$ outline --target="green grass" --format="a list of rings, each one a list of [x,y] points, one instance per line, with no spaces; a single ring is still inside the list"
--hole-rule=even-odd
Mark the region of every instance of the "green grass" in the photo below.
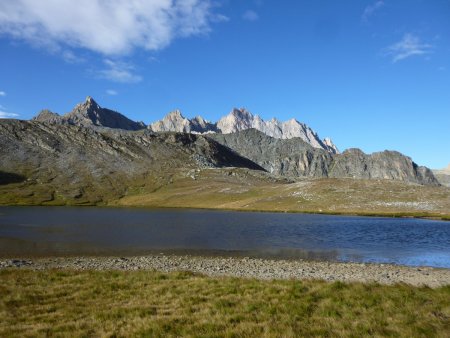
[[[434,289],[413,287],[401,284],[392,286],[373,284],[309,281],[266,281],[231,278],[210,278],[185,272],[167,274],[147,271],[125,272],[75,271],[50,271],[2,270],[0,274],[0,337],[53,336],[78,336],[197,337],[236,337],[353,336],[447,337],[450,330],[450,286]]]

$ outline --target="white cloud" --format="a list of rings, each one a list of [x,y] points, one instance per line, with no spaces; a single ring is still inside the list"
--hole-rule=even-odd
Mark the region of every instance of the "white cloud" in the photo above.
[[[103,61],[107,68],[104,69],[97,72],[98,77],[110,80],[115,82],[128,83],[136,83],[141,81],[142,77],[134,72],[134,66],[128,63],[120,61],[115,61],[108,59],[106,59]]]
[[[380,0],[372,4],[365,7],[364,11],[361,18],[363,22],[368,22],[369,18],[377,11],[381,9],[384,5],[384,1]]]
[[[11,118],[15,118],[19,116],[18,114],[6,112],[4,111],[0,111],[0,119]]]
[[[6,92],[4,91],[0,91],[0,96],[6,96]]]
[[[402,60],[412,56],[419,55],[423,55],[432,53],[433,46],[431,44],[423,43],[420,40],[417,36],[408,33],[404,35],[402,39],[398,42],[388,47],[384,50],[384,54],[391,57],[393,62],[395,63]]]
[[[259,18],[258,14],[254,11],[250,10],[247,10],[242,16],[244,20],[251,21],[255,21],[259,19]]]
[[[106,89],[106,94],[112,96],[118,95],[118,92],[117,91],[112,89],[108,89],[107,91]]]
[[[4,34],[55,50],[64,49],[68,47],[83,48],[106,55],[122,55],[130,52],[136,48],[142,48],[146,50],[159,50],[167,46],[176,38],[209,33],[211,21],[226,21],[226,17],[212,13],[213,4],[211,0],[61,0],[15,0],[13,1],[0,1],[0,34]],[[67,54],[69,60],[74,56]]]

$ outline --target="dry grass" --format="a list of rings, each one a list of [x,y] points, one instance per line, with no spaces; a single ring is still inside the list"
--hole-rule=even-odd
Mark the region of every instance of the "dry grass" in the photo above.
[[[205,170],[199,173],[195,180],[188,177],[179,177],[170,184],[164,185],[158,190],[149,192],[144,189],[128,191],[127,195],[116,201],[110,201],[111,205],[158,207],[181,207],[265,211],[296,212],[313,212],[318,213],[397,216],[450,218],[450,188],[442,187],[423,186],[396,181],[382,180],[334,179],[306,179],[292,183],[284,181],[271,181],[258,177],[254,177],[251,172],[240,170],[223,170]]]
[[[40,182],[29,181],[0,185],[0,205],[101,205],[124,206],[163,207],[206,208],[257,211],[304,212],[343,214],[425,217],[450,218],[450,188],[444,187],[423,186],[396,181],[385,180],[325,179],[310,178],[291,183],[285,179],[276,179],[265,173],[243,169],[231,169],[177,170],[168,168],[163,174],[155,172],[150,175],[134,178],[115,176],[113,180],[105,178],[88,186],[69,184],[60,184],[56,186],[49,173],[49,180]],[[88,181],[82,178],[78,183]]]
[[[417,288],[405,285],[385,286],[374,284],[345,284],[340,282],[330,283],[315,281],[265,281],[230,278],[210,278],[183,272],[169,274],[145,271],[131,272],[114,272],[34,271],[5,270],[0,272],[0,337],[51,336],[109,336],[188,337],[239,337],[350,336],[357,337],[368,336],[447,337],[450,330],[450,286],[437,289]]]

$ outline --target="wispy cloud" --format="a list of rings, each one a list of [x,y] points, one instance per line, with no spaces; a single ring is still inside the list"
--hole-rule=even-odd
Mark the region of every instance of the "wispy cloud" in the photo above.
[[[222,22],[226,22],[230,21],[230,18],[224,15],[220,14],[216,14],[211,16],[211,21],[214,22],[218,23]]]
[[[108,59],[106,59],[103,61],[106,67],[106,68],[101,70],[97,72],[98,77],[110,80],[115,82],[128,83],[136,83],[141,81],[142,77],[135,73],[135,67],[131,64],[126,62],[120,61],[115,61]]]
[[[73,64],[85,62],[85,59],[76,55],[75,53],[69,50],[62,50],[61,53],[61,55],[66,62],[69,63]]]
[[[252,10],[248,10],[246,11],[245,11],[242,17],[244,20],[251,21],[251,22],[255,21],[259,19],[259,15],[254,11]]]
[[[4,111],[0,111],[0,119],[11,118],[15,118],[19,116],[18,114],[6,112]]]
[[[0,96],[6,96],[6,92],[4,91],[0,91]]]
[[[389,46],[384,50],[384,55],[391,57],[393,63],[403,60],[412,56],[431,54],[433,51],[433,45],[421,42],[419,38],[413,34],[407,33],[403,37],[400,41]]]
[[[213,13],[214,4],[212,0],[122,0],[74,0],[15,0],[13,1],[0,1],[0,34],[6,35],[27,41],[33,44],[65,50],[69,47],[74,48],[83,48],[106,55],[124,55],[137,48],[148,50],[159,50],[168,46],[175,38],[206,34],[211,30],[210,23],[214,21],[226,21],[226,17]],[[74,55],[66,54],[68,60],[73,59]]]
[[[362,21],[367,23],[368,22],[370,17],[373,15],[385,5],[384,1],[380,0],[379,0],[374,3],[370,5],[366,6],[361,17],[361,19]]]
[[[118,95],[118,92],[117,91],[112,89],[108,89],[107,91],[106,89],[106,94],[112,96]]]

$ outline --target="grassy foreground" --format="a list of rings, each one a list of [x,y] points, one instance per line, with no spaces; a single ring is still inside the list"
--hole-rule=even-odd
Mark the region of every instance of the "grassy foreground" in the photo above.
[[[413,287],[405,285],[386,286],[375,284],[345,284],[340,282],[330,283],[318,281],[266,281],[230,278],[210,278],[185,272],[167,274],[147,271],[125,272],[99,272],[3,270],[0,274],[0,337],[49,336],[99,336],[200,337],[237,337],[248,336],[267,337],[318,336],[368,336],[447,337],[450,330],[450,286],[434,289]]]

